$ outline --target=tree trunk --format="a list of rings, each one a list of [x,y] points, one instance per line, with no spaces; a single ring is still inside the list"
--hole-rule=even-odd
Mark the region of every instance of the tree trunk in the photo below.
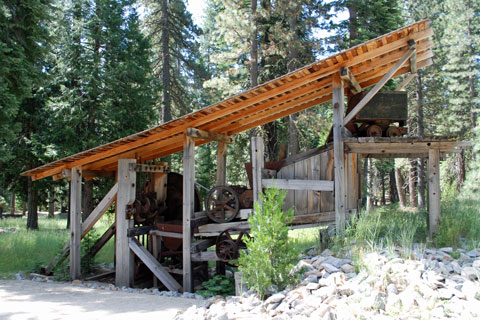
[[[369,158],[366,159],[367,163],[367,176],[366,174],[367,180],[367,189],[366,206],[366,210],[369,211],[372,209],[373,203],[372,192],[373,194],[372,185],[372,160]]]
[[[82,193],[83,191],[82,200],[82,221],[86,221],[85,220],[90,214],[93,210],[94,209],[93,196],[93,180],[86,180],[84,183]]]
[[[413,159],[409,159],[410,164],[409,175],[409,198],[410,206],[415,208],[419,205],[417,205],[416,184],[416,174],[415,170],[417,165],[417,162]]]
[[[396,189],[395,178],[395,171],[396,170],[392,169],[389,174],[389,197],[390,203],[393,203],[398,202],[398,197]]]
[[[289,44],[289,53],[287,65],[289,73],[296,70],[298,66],[298,53],[297,44],[298,34],[297,30],[298,18],[298,14],[299,7],[298,3],[294,1],[290,6],[290,10],[291,10],[289,19],[290,29],[291,34]],[[289,129],[288,142],[288,155],[291,156],[297,154],[299,150],[298,131],[295,122],[297,118],[297,113],[288,116]]]
[[[11,214],[15,214],[15,197],[16,197],[14,193],[11,193],[10,206],[11,210],[10,212]]]
[[[348,4],[349,18],[349,47],[353,47],[355,45],[355,41],[358,37],[357,13],[357,11],[353,3]]]
[[[52,189],[49,193],[48,212],[48,217],[49,219],[53,219],[54,218],[55,208],[55,192],[53,188]]]
[[[162,33],[161,37],[162,53],[162,111],[161,113],[162,117],[161,122],[165,123],[171,120],[171,89],[170,66],[169,37],[169,25],[168,0],[162,0],[161,7],[161,17]]]
[[[395,177],[397,189],[398,197],[399,197],[400,207],[403,208],[406,206],[406,200],[405,193],[403,187],[403,180],[400,169],[396,167],[395,170]]]
[[[258,86],[258,43],[257,36],[258,38],[257,21],[257,0],[251,0],[251,22],[253,26],[253,31],[251,36],[250,59],[250,78],[251,88]]]
[[[27,202],[28,208],[27,225],[27,229],[38,229],[38,222],[37,201],[37,192],[33,187],[33,182],[31,178],[32,177],[28,177],[27,188]]]
[[[423,97],[423,87],[422,82],[421,71],[418,69],[416,77],[417,106],[417,133],[420,138],[424,138],[424,120]],[[425,208],[426,199],[425,198],[425,167],[423,158],[417,158],[417,173],[418,179],[417,183],[418,187],[418,208],[421,209]]]
[[[465,179],[465,153],[463,148],[459,154],[458,152],[457,159],[457,164],[456,168],[457,174],[457,182],[456,189],[457,193],[460,193],[461,189],[463,186]]]
[[[382,171],[381,174],[381,186],[382,190],[381,204],[384,205],[386,204],[386,191],[385,180],[385,176]]]
[[[24,202],[23,205],[22,211],[22,215],[25,216],[27,211],[27,203]]]

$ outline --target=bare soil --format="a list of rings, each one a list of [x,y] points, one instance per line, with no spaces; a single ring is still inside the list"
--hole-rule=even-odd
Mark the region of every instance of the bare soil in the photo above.
[[[80,319],[84,320],[97,319],[105,320],[140,319],[144,320],[151,319],[172,319],[178,314],[183,312],[192,305],[202,306],[206,302],[201,300],[168,297],[145,294],[87,288],[70,284],[37,282],[26,280],[0,280],[0,319],[17,320],[30,319],[46,319],[50,320],[61,319]]]

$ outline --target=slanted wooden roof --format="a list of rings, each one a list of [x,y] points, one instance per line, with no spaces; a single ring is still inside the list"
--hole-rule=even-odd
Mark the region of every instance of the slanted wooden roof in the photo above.
[[[407,40],[414,40],[416,44],[416,56],[417,68],[425,67],[432,64],[433,53],[431,49],[434,43],[428,38],[434,34],[428,19],[407,26],[332,56],[321,60],[222,101],[164,124],[86,151],[70,156],[23,173],[22,175],[31,176],[34,180],[59,174],[65,169],[81,166],[85,170],[116,170],[117,159],[140,157],[144,160],[150,160],[178,152],[183,149],[183,138],[185,130],[190,127],[232,135],[275,120],[325,102],[331,100],[332,74],[339,71],[340,67],[348,67],[362,88],[376,84],[409,49]],[[399,76],[410,72],[409,61],[397,71],[394,76]],[[209,141],[196,139],[196,144],[200,145]]]

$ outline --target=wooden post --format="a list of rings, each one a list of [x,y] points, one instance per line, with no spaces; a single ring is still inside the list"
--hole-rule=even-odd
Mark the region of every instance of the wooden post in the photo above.
[[[186,135],[184,137],[183,166],[183,286],[184,292],[192,292],[192,276],[191,253],[191,244],[192,240],[191,227],[191,219],[193,215],[194,207],[194,187],[195,175],[194,156],[195,148],[194,138]]]
[[[81,215],[82,173],[81,168],[76,167],[72,169],[70,195],[70,227],[71,231],[70,244],[70,274],[71,280],[79,279],[81,275]]]
[[[343,137],[344,125],[343,127],[344,119],[344,88],[343,83],[340,77],[340,72],[333,73],[332,90],[333,114],[333,126],[334,148],[334,156],[335,200],[336,231],[341,234],[345,229],[346,204],[345,201],[345,171],[344,148]]]
[[[433,240],[433,236],[437,230],[440,223],[440,182],[439,159],[439,149],[429,149],[428,168],[428,185],[429,217],[429,236],[430,240]]]
[[[254,202],[260,202],[260,195],[262,192],[262,169],[264,166],[264,147],[263,138],[255,136],[251,138],[252,165],[252,175],[253,187],[252,185],[253,192],[253,196]]]
[[[227,144],[223,142],[218,142],[217,153],[217,161],[216,182],[216,186],[225,185],[226,185],[226,168]]]
[[[134,170],[130,170],[130,164],[136,164],[136,159],[118,159],[118,173],[117,177],[118,185],[118,191],[116,205],[116,229],[115,240],[116,268],[116,277],[115,282],[118,287],[126,286],[127,287],[131,285],[133,281],[133,253],[130,251],[127,233],[128,228],[133,227],[133,220],[127,219],[126,214],[127,205],[132,203],[135,199],[136,187],[136,173]]]
[[[227,149],[228,145],[224,142],[218,141],[217,152],[217,158],[216,181],[216,186],[221,186],[226,185],[226,163]],[[225,275],[225,263],[222,261],[216,261],[216,273]]]

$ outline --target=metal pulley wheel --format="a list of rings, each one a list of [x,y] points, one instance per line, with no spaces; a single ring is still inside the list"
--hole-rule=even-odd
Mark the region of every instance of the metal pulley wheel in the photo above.
[[[376,125],[372,125],[367,128],[367,136],[370,137],[381,137],[382,135],[382,128],[380,126]]]
[[[388,127],[388,128],[386,132],[387,137],[400,137],[402,135],[401,131],[399,127],[392,126]]]
[[[232,188],[225,186],[218,186],[213,188],[208,192],[205,203],[206,212],[208,217],[212,220],[218,223],[223,223],[232,221],[237,215],[240,207],[239,202],[239,198],[236,192]]]
[[[239,249],[246,249],[246,246],[243,240],[245,238],[250,238],[247,232],[243,230],[231,229],[227,229],[220,234],[217,238],[216,245],[216,251],[217,257],[223,261],[227,261],[237,259],[239,256]],[[235,239],[233,239],[230,233],[233,231],[239,231],[238,237]]]

